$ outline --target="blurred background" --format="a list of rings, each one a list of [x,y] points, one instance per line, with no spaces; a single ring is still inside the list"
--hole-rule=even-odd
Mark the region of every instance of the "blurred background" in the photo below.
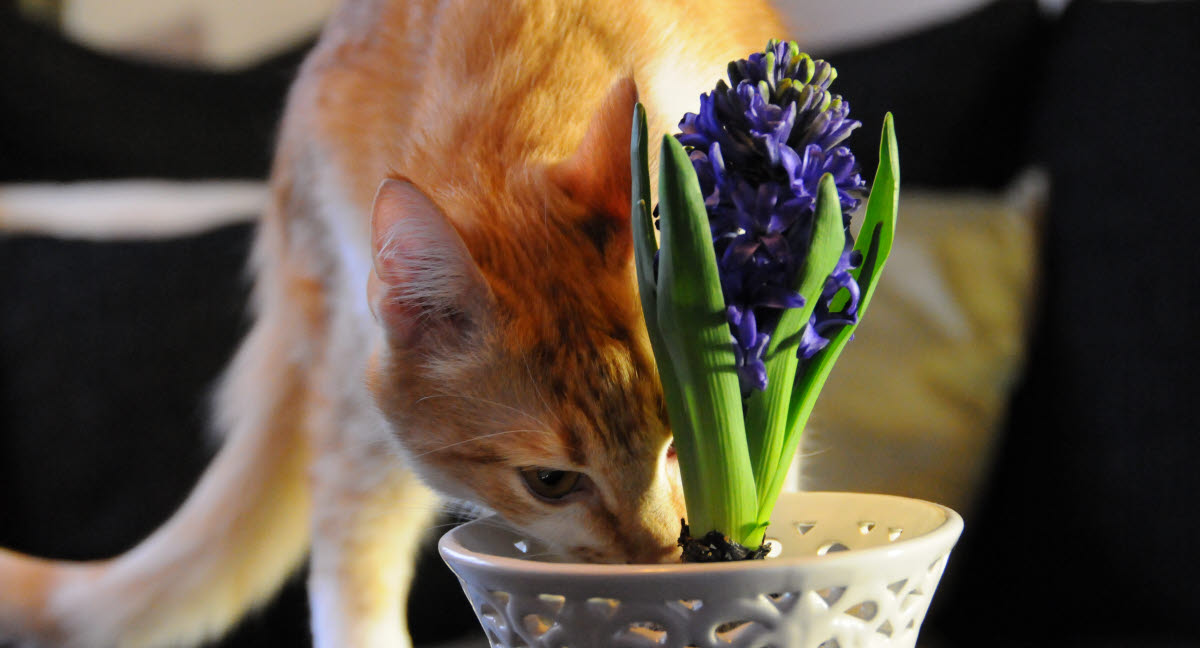
[[[1200,5],[1188,2],[782,0],[801,46],[838,67],[836,90],[865,124],[850,141],[869,175],[884,111],[895,113],[905,176],[896,248],[869,316],[834,373],[807,433],[798,483],[802,488],[889,492],[943,502],[963,514],[967,524],[921,635],[924,646],[1200,646],[1200,564],[1194,548],[1200,529],[1200,428],[1194,415],[1195,368],[1200,360],[1200,275],[1195,268],[1200,212],[1190,198],[1200,177]],[[65,560],[105,557],[126,550],[171,514],[216,450],[205,432],[208,393],[247,325],[244,267],[285,92],[333,0],[0,0],[0,545]],[[458,585],[430,547],[442,529],[432,529],[409,613],[417,645],[475,647],[483,640]],[[301,572],[274,602],[242,623],[220,646],[307,645],[307,611]]]

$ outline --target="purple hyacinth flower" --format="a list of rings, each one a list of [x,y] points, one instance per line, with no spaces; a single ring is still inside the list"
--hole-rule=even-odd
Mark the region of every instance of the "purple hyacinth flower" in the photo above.
[[[861,124],[849,118],[849,104],[828,91],[837,73],[828,63],[801,53],[794,42],[771,41],[765,50],[729,64],[728,81],[720,80],[711,93],[701,94],[698,112],[686,114],[679,125],[678,140],[687,147],[700,184],[710,224],[743,393],[765,388],[767,379],[762,357],[783,309],[802,307],[805,301],[791,286],[807,258],[820,178],[827,173],[834,176],[848,242],[835,271],[828,278],[808,325],[803,328],[798,356],[807,359],[819,351],[842,324],[856,322],[859,288],[850,272],[859,262],[849,230],[850,215],[867,192],[853,153],[841,143]],[[834,312],[832,305],[838,293],[847,294],[844,305]]]
[[[769,335],[759,331],[753,309],[744,309],[737,306],[728,306],[727,315],[732,327],[736,366],[741,383],[754,389],[763,390],[767,384],[767,373],[763,357],[770,339]]]

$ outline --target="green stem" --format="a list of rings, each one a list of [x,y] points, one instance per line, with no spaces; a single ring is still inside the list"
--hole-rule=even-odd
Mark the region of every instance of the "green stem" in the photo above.
[[[778,495],[761,486],[773,484],[779,474],[786,475],[793,454],[787,450],[798,442],[802,430],[787,420],[799,361],[797,354],[802,332],[817,304],[829,276],[834,270],[845,246],[845,236],[841,209],[834,178],[826,173],[819,182],[817,206],[813,221],[810,250],[805,265],[797,275],[794,287],[806,300],[803,307],[784,310],[767,351],[768,384],[765,391],[753,393],[747,404],[747,425],[756,483],[760,488],[758,495],[759,526],[764,531]]]

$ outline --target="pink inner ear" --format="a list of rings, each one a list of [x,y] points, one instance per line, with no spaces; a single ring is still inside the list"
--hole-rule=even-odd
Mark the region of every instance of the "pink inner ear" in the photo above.
[[[368,296],[372,311],[386,330],[393,343],[406,344],[414,340],[420,326],[437,322],[454,313],[477,314],[489,294],[486,284],[460,236],[438,207],[422,192],[406,180],[386,179],[381,184],[375,197],[371,225],[373,268],[368,284]]]
[[[615,82],[592,118],[584,138],[575,153],[550,169],[550,178],[571,198],[620,221],[627,220],[629,216],[631,189],[630,155],[629,151],[633,110],[638,98],[636,83],[628,77]]]
[[[376,273],[385,272],[381,264],[400,263],[404,257],[403,249],[408,239],[406,235],[422,221],[442,220],[441,213],[428,197],[407,180],[387,178],[379,186],[373,203],[371,224],[372,252]]]

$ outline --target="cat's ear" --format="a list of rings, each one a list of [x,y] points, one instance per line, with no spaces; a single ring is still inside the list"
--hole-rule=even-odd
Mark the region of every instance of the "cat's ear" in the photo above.
[[[633,111],[638,98],[637,88],[633,79],[626,77],[615,82],[593,116],[581,144],[570,156],[549,168],[549,177],[568,197],[597,213],[613,219],[616,225],[628,226],[631,190],[630,145]]]
[[[492,297],[489,287],[459,234],[443,213],[422,191],[406,180],[385,179],[378,188],[372,212],[371,229],[373,267],[368,284],[368,297],[372,312],[384,328],[393,345],[407,349],[430,335],[438,335],[440,344],[463,340],[484,323]]]

